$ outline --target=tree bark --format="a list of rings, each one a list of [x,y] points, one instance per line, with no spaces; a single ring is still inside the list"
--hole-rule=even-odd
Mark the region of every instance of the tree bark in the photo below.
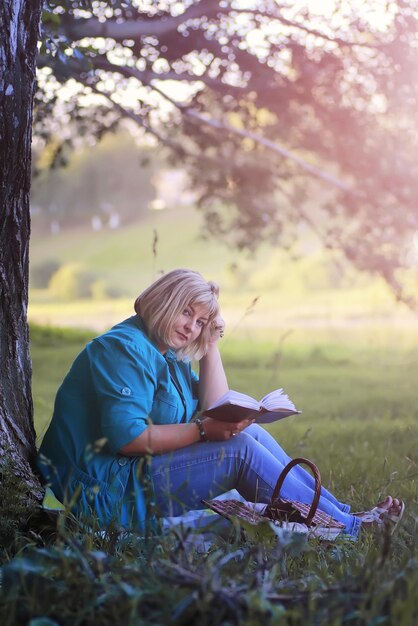
[[[41,499],[42,489],[32,469],[36,450],[31,389],[31,367],[27,319],[28,287],[28,251],[30,232],[29,195],[30,191],[31,167],[32,114],[35,83],[35,66],[42,0],[3,0],[0,4],[0,272],[0,466],[3,479],[7,474],[3,469],[7,467],[27,484],[28,492],[35,501]]]

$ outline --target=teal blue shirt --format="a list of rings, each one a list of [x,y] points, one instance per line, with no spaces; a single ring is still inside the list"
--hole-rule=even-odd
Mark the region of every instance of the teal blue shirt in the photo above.
[[[77,357],[57,393],[52,420],[39,450],[38,467],[58,497],[69,503],[76,512],[95,515],[102,526],[114,522],[124,526],[143,528],[146,507],[143,485],[145,464],[141,457],[126,457],[119,454],[120,449],[145,431],[149,424],[170,424],[190,421],[197,409],[197,378],[189,363],[177,360],[174,352],[170,350],[163,356],[147,335],[142,320],[137,316],[133,316],[91,341]]]

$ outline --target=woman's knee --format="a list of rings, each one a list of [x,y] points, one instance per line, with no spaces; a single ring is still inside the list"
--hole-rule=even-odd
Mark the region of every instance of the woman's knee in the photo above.
[[[255,457],[262,457],[267,451],[257,439],[252,432],[246,432],[253,426],[250,426],[239,434],[239,435],[225,442],[227,444],[227,448],[225,448],[225,453],[229,453],[242,461],[248,462]]]
[[[245,433],[247,433],[268,450],[277,458],[281,460],[290,459],[286,453],[274,437],[266,430],[258,424],[253,424],[246,429],[245,428]]]

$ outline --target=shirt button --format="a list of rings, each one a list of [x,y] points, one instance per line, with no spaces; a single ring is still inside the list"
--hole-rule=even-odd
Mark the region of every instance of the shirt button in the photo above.
[[[128,463],[128,459],[126,457],[122,457],[118,459],[118,463],[120,466],[124,466]]]
[[[123,387],[121,390],[122,395],[126,396],[130,396],[131,394],[131,389],[127,387]]]

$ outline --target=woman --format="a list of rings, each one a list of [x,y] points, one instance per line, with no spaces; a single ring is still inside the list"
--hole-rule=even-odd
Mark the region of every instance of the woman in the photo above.
[[[42,443],[39,458],[40,470],[55,492],[77,512],[95,515],[102,526],[114,523],[127,528],[144,529],[151,490],[159,515],[179,515],[183,510],[201,508],[201,500],[211,498],[234,487],[248,501],[269,502],[278,476],[290,459],[275,440],[262,428],[248,420],[233,424],[205,417],[203,412],[229,389],[218,346],[218,339],[223,336],[224,326],[218,307],[218,287],[193,271],[177,269],[161,277],[140,295],[135,302],[136,314],[90,342],[76,359],[57,393],[53,417]],[[319,509],[344,523],[346,534],[356,536],[362,523],[381,523],[385,518],[398,521],[404,505],[390,497],[367,514],[350,515],[348,505],[340,503],[331,493],[322,488]],[[289,473],[282,491],[283,497],[311,503],[313,496],[313,477],[298,465]],[[191,359],[199,361],[199,378],[191,368]],[[195,417],[198,409],[203,415],[202,420]]]

